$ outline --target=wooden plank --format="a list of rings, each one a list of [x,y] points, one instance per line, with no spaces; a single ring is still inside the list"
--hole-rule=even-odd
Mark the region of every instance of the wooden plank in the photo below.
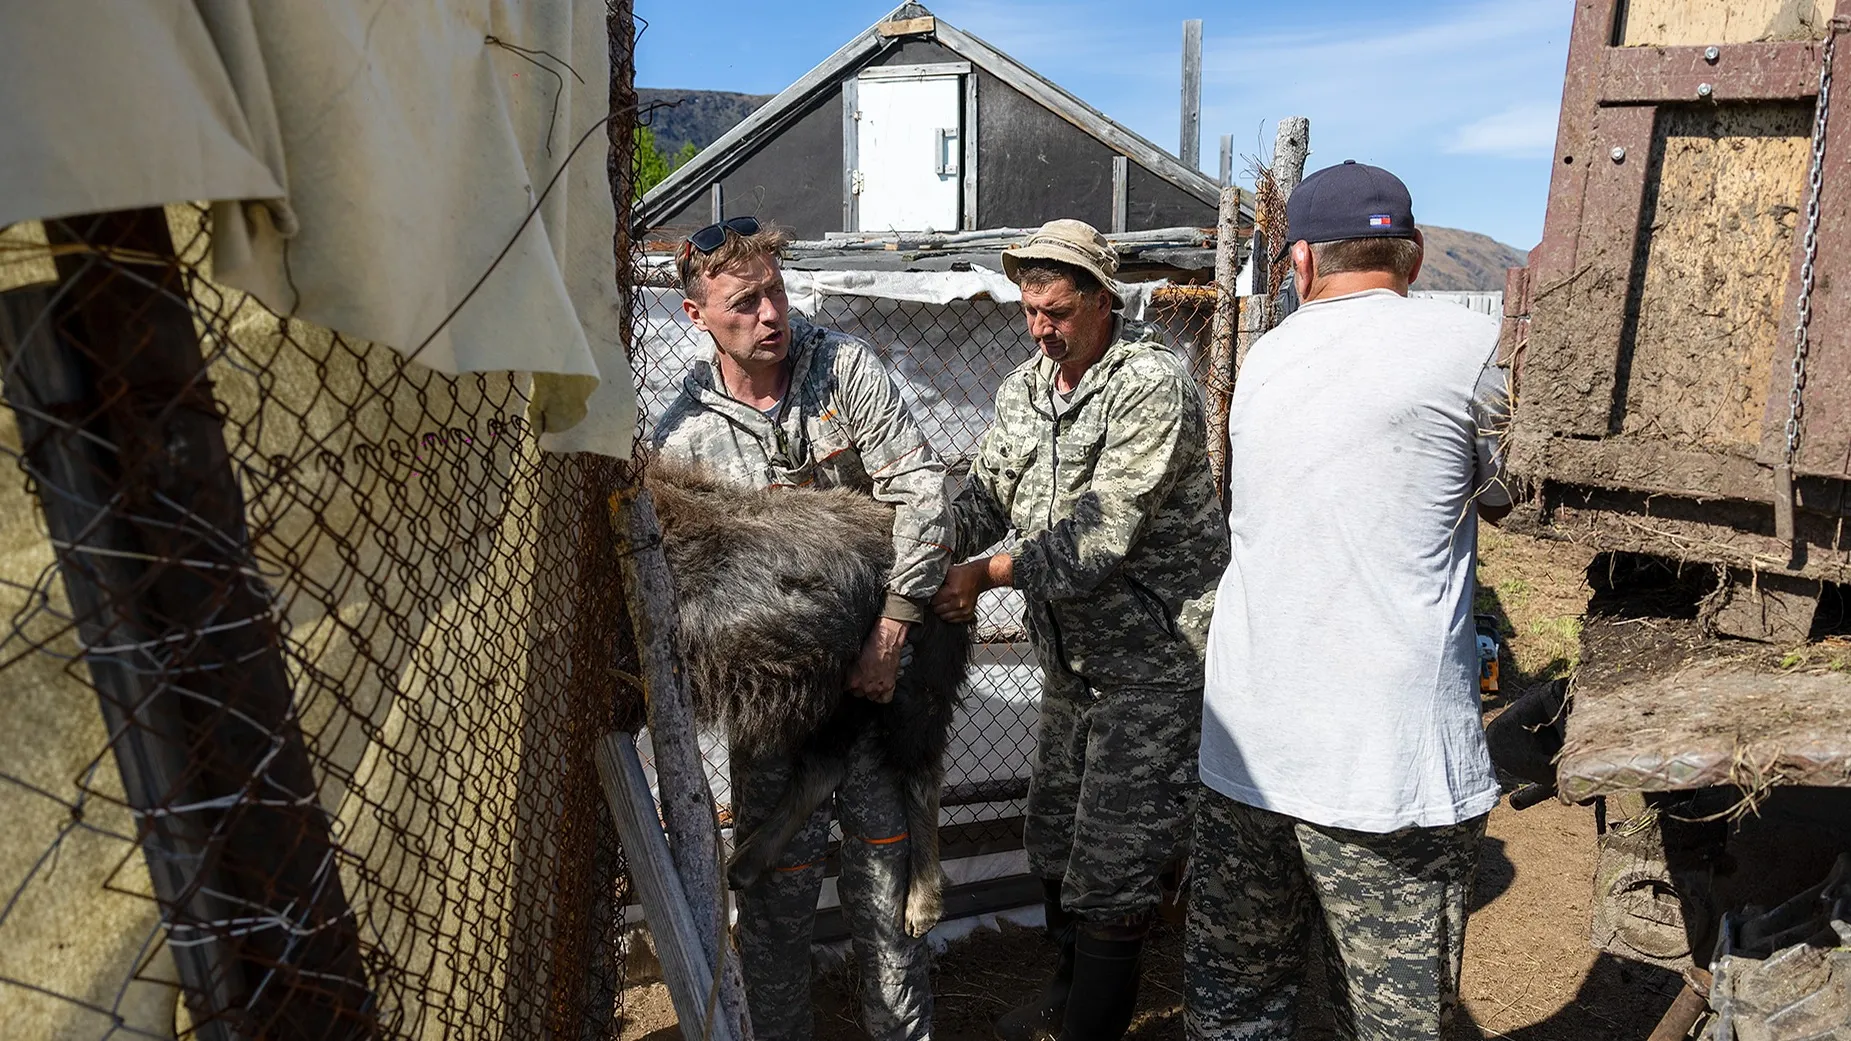
[[[1202,55],[1202,19],[1187,19],[1183,24],[1182,70],[1180,136],[1178,155],[1183,165],[1192,170],[1198,169],[1200,162],[1200,138]]]
[[[1526,431],[1510,439],[1511,466],[1527,477],[1699,499],[1727,498],[1753,502],[1765,501],[1770,479],[1768,468],[1746,455],[1681,448],[1659,439],[1617,437],[1598,440],[1556,437],[1538,439]]]
[[[728,939],[724,925],[726,903],[719,863],[720,844],[712,794],[707,782],[689,692],[685,684],[677,645],[678,601],[662,547],[662,535],[648,491],[635,485],[617,490],[609,503],[626,606],[631,620],[648,710],[648,721],[671,856],[687,902],[696,918],[695,930],[708,965],[720,966],[720,1001],[729,1034],[740,1041],[750,1041],[752,1034],[739,960]]]
[[[1112,179],[1111,194],[1111,233],[1121,233],[1127,232],[1128,202],[1129,161],[1126,156],[1113,156],[1111,162]]]
[[[1851,679],[1842,674],[1777,673],[1759,670],[1755,665],[1723,659],[1699,660],[1643,678],[1611,685],[1578,683],[1557,774],[1561,798],[1569,802],[1630,791],[1674,791],[1716,786],[1735,786],[1757,792],[1774,785],[1851,786]]]
[[[903,19],[897,19],[880,23],[874,28],[883,37],[890,38],[933,34],[937,28],[937,20],[933,15]]]
[[[1598,94],[1601,105],[1796,100],[1816,97],[1820,46],[1811,40],[1771,43],[1752,43],[1715,47],[1716,59],[1710,61],[1708,47],[1644,47],[1607,49]]]
[[[1774,536],[1773,509],[1764,502],[1697,501],[1638,490],[1619,490],[1551,483],[1543,484],[1539,514],[1546,522],[1529,525],[1525,533],[1560,539],[1600,550],[1639,552],[1683,561],[1695,561],[1842,583],[1851,582],[1851,533],[1846,532],[1847,519],[1801,511],[1795,518],[1803,552],[1796,558],[1791,544]]]
[[[1624,6],[1624,18],[1615,36],[1622,47],[1697,45],[1724,45],[1783,39],[1801,39],[1819,36],[1835,0],[1629,0]]]
[[[962,137],[963,160],[961,170],[963,196],[962,201],[961,228],[965,231],[975,231],[980,227],[978,178],[979,170],[979,132],[981,124],[979,94],[979,76],[968,72],[964,77],[964,99]]]
[[[734,1041],[729,1015],[716,1015],[709,1025],[707,1010],[713,987],[712,962],[708,961],[697,931],[697,917],[690,907],[675,868],[631,733],[606,734],[597,747],[596,760],[600,780],[629,863],[631,878],[639,895],[684,1039],[688,1041]]]
[[[848,76],[841,84],[842,132],[843,147],[842,192],[842,231],[847,232],[859,231],[857,178],[859,165],[858,144],[859,111],[858,104],[858,78]]]

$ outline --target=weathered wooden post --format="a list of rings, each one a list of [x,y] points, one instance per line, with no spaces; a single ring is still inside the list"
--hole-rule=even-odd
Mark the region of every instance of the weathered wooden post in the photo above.
[[[1272,163],[1258,172],[1255,196],[1255,241],[1265,240],[1268,245],[1265,255],[1256,257],[1253,267],[1255,278],[1251,297],[1243,313],[1243,328],[1235,362],[1236,374],[1253,342],[1282,320],[1275,298],[1289,273],[1288,260],[1272,258],[1291,241],[1284,214],[1290,194],[1302,179],[1309,143],[1309,121],[1304,117],[1287,117],[1278,124]]]
[[[690,695],[682,672],[676,638],[678,602],[662,546],[662,535],[649,492],[635,485],[618,490],[610,502],[626,603],[632,623],[648,709],[648,724],[655,760],[662,819],[667,829],[670,851],[710,973],[718,969],[720,1011],[734,1041],[751,1041],[752,1035],[738,956],[728,941],[724,921],[725,894],[719,868],[719,843],[711,791],[705,775]],[[633,872],[644,865],[632,855]]]
[[[1288,117],[1280,121],[1276,131],[1275,149],[1271,166],[1274,182],[1281,194],[1282,201],[1287,200],[1302,179],[1308,154],[1309,122],[1307,117]]]
[[[1201,72],[1202,54],[1202,20],[1190,19],[1184,22],[1181,99],[1180,138],[1178,156],[1182,163],[1192,171],[1199,168],[1200,150]]]
[[[700,941],[695,908],[691,906],[676,871],[635,746],[635,734],[613,733],[605,736],[596,751],[596,764],[612,816],[629,859],[632,878],[654,938],[656,951],[686,1041],[736,1041],[730,1016],[712,1009],[714,967]]]
[[[1238,242],[1241,190],[1231,185],[1221,189],[1217,228],[1215,278],[1216,298],[1207,357],[1206,383],[1208,411],[1207,452],[1217,488],[1222,489],[1224,507],[1227,467],[1228,415],[1233,386],[1236,332],[1239,326],[1239,303],[1235,283],[1239,273]]]

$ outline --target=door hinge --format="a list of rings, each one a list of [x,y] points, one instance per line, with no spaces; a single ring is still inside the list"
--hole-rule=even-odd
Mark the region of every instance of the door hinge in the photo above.
[[[862,194],[865,186],[865,177],[862,171],[858,170],[853,170],[850,174],[850,193],[856,195]]]

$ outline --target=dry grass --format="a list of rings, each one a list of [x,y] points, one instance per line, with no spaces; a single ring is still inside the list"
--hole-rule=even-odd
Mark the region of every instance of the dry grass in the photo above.
[[[1579,662],[1581,623],[1591,592],[1584,577],[1594,552],[1573,544],[1542,541],[1480,525],[1477,613],[1495,616],[1505,637],[1503,702],[1512,700],[1534,685],[1568,676]]]

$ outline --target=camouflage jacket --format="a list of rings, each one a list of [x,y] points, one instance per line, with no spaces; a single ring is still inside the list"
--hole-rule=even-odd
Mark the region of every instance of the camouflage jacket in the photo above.
[[[960,557],[982,550],[1012,532],[1014,583],[1027,600],[1026,628],[1051,679],[1057,669],[1097,688],[1139,684],[1202,685],[1205,640],[1215,589],[1228,560],[1228,541],[1205,451],[1205,409],[1200,392],[1181,364],[1146,325],[1121,318],[1111,346],[1084,376],[1061,413],[1053,407],[1055,364],[1038,356],[1006,376],[998,391],[994,422],[986,434],[966,485],[953,504]]]
[[[659,422],[651,439],[658,454],[698,465],[746,486],[850,488],[895,507],[894,558],[883,615],[907,621],[921,621],[929,598],[943,582],[951,539],[943,466],[915,424],[880,359],[865,342],[792,316],[790,322],[791,387],[774,418],[729,396],[710,362],[696,363],[684,380],[682,390]]]

